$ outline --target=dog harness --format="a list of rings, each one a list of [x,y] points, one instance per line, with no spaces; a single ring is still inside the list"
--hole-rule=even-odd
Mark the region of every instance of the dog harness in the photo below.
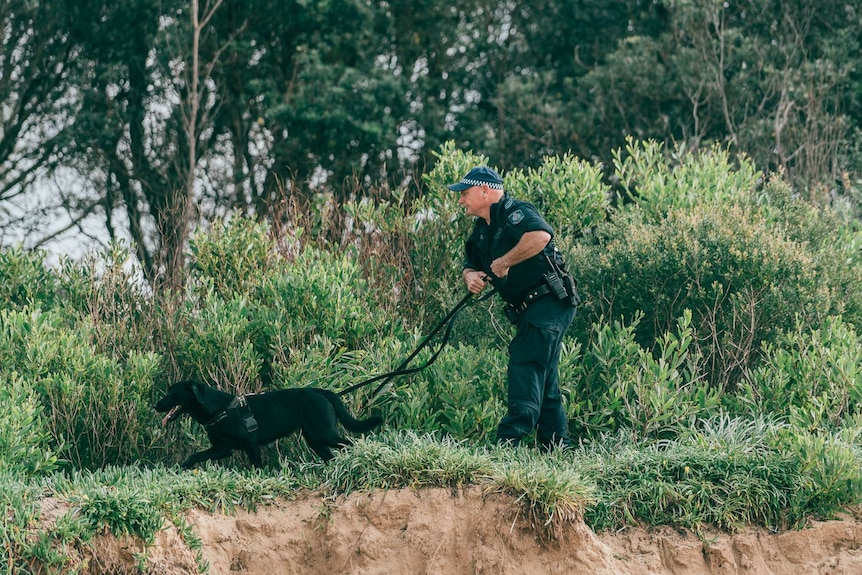
[[[229,416],[232,411],[236,411],[242,419],[246,430],[251,437],[254,438],[259,426],[249,405],[246,399],[246,395],[235,396],[228,406],[214,417],[215,418],[204,426],[211,427],[219,423]]]

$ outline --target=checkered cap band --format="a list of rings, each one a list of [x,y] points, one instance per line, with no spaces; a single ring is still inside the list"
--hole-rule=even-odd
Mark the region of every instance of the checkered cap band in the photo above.
[[[503,190],[503,184],[499,183],[491,182],[484,181],[467,178],[463,178],[459,183],[464,184],[470,186],[479,186],[486,185],[493,189],[499,190]]]

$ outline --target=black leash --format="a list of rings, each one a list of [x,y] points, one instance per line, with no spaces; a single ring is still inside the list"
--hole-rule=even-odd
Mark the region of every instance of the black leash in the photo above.
[[[396,376],[415,373],[429,367],[438,357],[450,337],[456,316],[463,308],[472,303],[479,303],[486,300],[496,292],[495,288],[474,302],[470,301],[474,294],[469,292],[461,299],[401,364],[393,371],[376,376],[353,385],[337,394],[341,396],[377,381],[384,379],[382,383],[377,386],[370,397],[373,399],[378,393],[383,388]],[[407,369],[407,366],[443,327],[446,324],[446,330],[439,347],[425,364],[420,367]]]

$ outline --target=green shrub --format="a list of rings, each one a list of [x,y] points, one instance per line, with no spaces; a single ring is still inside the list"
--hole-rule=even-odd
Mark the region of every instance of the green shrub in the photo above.
[[[21,473],[28,476],[49,473],[57,468],[57,457],[54,450],[61,451],[63,446],[54,444],[44,414],[44,409],[35,391],[15,372],[7,373],[0,372],[0,405],[4,406],[0,413],[0,469],[13,473]]]
[[[121,243],[114,242],[103,252],[88,254],[79,262],[67,260],[57,272],[57,282],[64,297],[60,310],[71,326],[79,322],[88,326],[90,340],[96,349],[122,361],[131,350],[159,352],[163,349],[162,333],[165,313],[161,306],[169,297],[154,298],[146,285],[141,271],[128,247]]]
[[[57,282],[56,278],[44,265],[44,253],[40,251],[24,251],[20,246],[0,250],[0,310],[12,307],[19,308],[29,305],[51,308],[58,303]]]
[[[563,388],[568,397],[567,412],[570,419],[570,430],[574,436],[588,437],[625,428],[641,440],[655,440],[675,437],[699,418],[711,416],[719,407],[719,394],[709,386],[705,379],[700,358],[693,346],[694,333],[691,324],[691,313],[686,309],[678,321],[676,333],[667,333],[659,338],[657,356],[636,344],[634,336],[639,315],[631,325],[620,324],[594,324],[590,344],[568,376],[561,370]]]
[[[660,220],[669,212],[677,210],[689,210],[697,206],[706,206],[732,202],[747,195],[755,188],[760,174],[749,158],[739,154],[733,162],[728,151],[717,144],[696,154],[691,154],[682,146],[677,146],[668,159],[663,145],[655,140],[637,141],[628,136],[624,155],[621,149],[613,153],[615,175],[627,198],[652,218]]]
[[[207,230],[200,230],[189,240],[189,249],[191,256],[189,273],[192,278],[204,286],[212,286],[214,293],[225,299],[232,299],[236,294],[247,295],[251,289],[260,284],[261,278],[278,265],[280,259],[268,226],[243,217],[235,217],[228,222],[216,221]]]
[[[494,349],[482,349],[461,344],[456,348],[450,347],[443,350],[434,364],[424,371],[394,379],[387,392],[377,397],[372,406],[382,414],[389,425],[399,429],[410,429],[424,433],[444,433],[459,439],[469,438],[483,443],[492,440],[498,423],[505,411],[505,390],[506,358],[504,353]],[[423,365],[429,357],[430,351],[426,350],[415,359],[413,367]]]
[[[791,327],[798,313],[806,323],[815,324],[836,305],[837,300],[818,271],[817,260],[820,254],[812,253],[804,243],[788,238],[758,215],[742,205],[724,204],[708,208],[698,207],[688,212],[672,211],[661,221],[646,220],[641,212],[627,210],[601,229],[597,245],[583,244],[574,250],[574,260],[586,298],[584,311],[575,328],[581,330],[588,318],[621,317],[630,322],[642,312],[645,318],[637,324],[637,343],[652,350],[660,335],[670,329],[674,320],[685,308],[692,311],[696,345],[708,367],[710,380],[722,387],[734,385],[738,376],[755,364],[760,343]]]
[[[835,294],[835,309],[844,319],[858,330],[862,330],[862,289],[858,289],[862,282],[862,230],[847,228],[839,228],[833,227],[831,233],[824,234],[823,239],[824,245],[821,249],[821,255],[818,259],[824,277],[831,278],[832,289]],[[856,227],[862,225],[861,220]]]
[[[762,343],[763,361],[746,376],[733,397],[726,398],[726,403],[733,409],[741,409],[750,414],[769,413],[786,418],[801,429],[824,431],[842,427],[848,419],[862,413],[862,339],[842,318],[827,318],[819,329],[808,329],[800,322],[793,330],[781,333],[774,341]]]
[[[362,269],[355,252],[349,249],[342,252],[326,252],[313,248],[306,248],[298,253],[293,260],[285,264],[280,273],[268,279],[260,291],[260,303],[278,312],[285,323],[278,328],[290,330],[298,342],[307,342],[320,334],[342,343],[350,349],[360,348],[377,338],[398,329],[398,322],[378,313],[374,293],[370,291],[363,277]]]
[[[861,429],[856,425],[842,429],[838,434],[831,432],[808,433],[793,427],[783,431],[776,443],[781,451],[796,460],[803,478],[798,488],[789,494],[788,515],[795,523],[802,523],[811,514],[824,519],[833,518],[839,510],[849,505],[857,505],[862,499],[862,470],[859,453],[854,445],[858,443]]]
[[[770,340],[783,330],[792,329],[797,317],[804,325],[815,327],[829,314],[843,314],[851,324],[858,321],[862,300],[858,286],[862,279],[862,266],[854,265],[859,253],[853,248],[855,237],[834,214],[799,199],[779,177],[770,177],[759,186],[753,165],[743,156],[733,166],[727,153],[716,148],[692,155],[679,148],[671,160],[663,155],[662,146],[654,142],[638,143],[630,142],[624,159],[617,153],[616,173],[631,202],[620,206],[609,222],[599,227],[598,233],[573,248],[571,258],[585,296],[585,307],[576,324],[577,331],[603,317],[620,317],[629,322],[640,312],[645,314],[636,331],[638,344],[651,349],[684,308],[692,310],[696,344],[708,368],[711,382],[732,389],[741,375],[754,368],[760,357],[760,343]]]
[[[810,255],[812,271],[819,280],[823,294],[829,305],[830,314],[839,315],[858,329],[862,319],[862,290],[858,289],[862,279],[862,233],[853,222],[847,222],[836,212],[799,199],[797,194],[786,181],[774,175],[767,179],[763,187],[743,204],[763,217],[766,224],[790,241],[803,247],[804,251]],[[811,326],[816,328],[818,316],[811,317],[802,313],[802,319],[811,319]]]
[[[237,393],[246,393],[260,390],[259,377],[263,361],[258,349],[266,349],[265,343],[258,340],[256,330],[257,305],[238,295],[226,301],[211,291],[201,302],[187,301],[182,308],[185,329],[176,334],[176,340],[173,344],[173,357],[177,364],[177,371],[198,380],[211,382],[226,391]]]
[[[0,366],[0,373],[10,373],[5,369],[12,368],[37,393],[45,410],[44,417],[53,440],[52,449],[76,467],[96,467],[111,463],[128,463],[146,456],[153,440],[154,422],[151,392],[152,382],[161,358],[153,353],[130,352],[123,362],[98,352],[91,343],[91,328],[83,321],[76,329],[68,328],[62,314],[25,308],[19,311],[0,310]]]

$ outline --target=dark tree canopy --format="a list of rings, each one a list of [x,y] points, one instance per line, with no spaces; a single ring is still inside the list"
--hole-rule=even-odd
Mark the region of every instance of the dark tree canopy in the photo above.
[[[56,230],[42,230],[24,198],[35,194],[64,213],[72,226],[86,217],[99,221],[104,237],[131,239],[150,280],[161,276],[181,252],[186,227],[237,211],[265,217],[285,195],[307,195],[323,185],[342,198],[376,187],[422,186],[416,175],[433,163],[433,154],[446,140],[486,156],[501,170],[539,165],[543,156],[569,153],[608,164],[629,136],[698,148],[717,142],[752,156],[762,170],[783,170],[801,194],[826,200],[854,191],[861,156],[855,143],[862,120],[862,16],[857,2],[750,0],[738,2],[637,0],[468,0],[455,4],[431,0],[368,2],[356,0],[67,0],[48,3],[32,0],[0,2],[0,216],[6,229],[29,225],[32,247],[47,241]],[[79,186],[55,185],[46,196],[44,179],[78,173]],[[200,21],[195,45],[194,9],[210,17]]]

